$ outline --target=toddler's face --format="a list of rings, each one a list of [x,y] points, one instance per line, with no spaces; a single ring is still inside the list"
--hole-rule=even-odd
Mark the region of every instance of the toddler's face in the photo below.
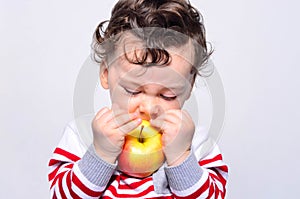
[[[109,89],[112,105],[120,109],[128,111],[130,113],[136,112],[140,118],[147,120],[154,119],[165,111],[171,109],[181,109],[184,103],[189,97],[191,92],[193,80],[193,75],[190,73],[192,65],[182,57],[177,54],[170,53],[172,58],[170,64],[166,66],[153,66],[147,67],[130,63],[124,56],[118,58],[107,68],[103,67],[101,71],[100,77],[103,88]]]

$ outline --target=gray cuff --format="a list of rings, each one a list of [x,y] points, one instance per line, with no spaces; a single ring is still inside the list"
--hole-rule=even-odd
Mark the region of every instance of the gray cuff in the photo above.
[[[116,168],[116,165],[108,163],[100,158],[96,153],[93,145],[91,145],[86,152],[82,158],[78,163],[78,166],[82,174],[92,183],[98,186],[106,186],[114,172]]]
[[[185,161],[181,164],[177,166],[171,167],[165,167],[165,171],[169,182],[170,188],[175,190],[178,191],[182,191],[187,189],[191,187],[197,183],[200,179],[203,173],[203,171],[198,162],[193,152],[192,151]]]

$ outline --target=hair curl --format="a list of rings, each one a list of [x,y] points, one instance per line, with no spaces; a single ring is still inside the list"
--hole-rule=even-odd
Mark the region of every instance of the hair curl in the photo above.
[[[201,72],[205,64],[213,51],[210,47],[208,51],[203,20],[201,14],[191,5],[189,1],[183,0],[119,0],[112,11],[110,20],[102,21],[97,27],[94,33],[92,47],[94,58],[99,64],[102,59],[106,59],[109,54],[114,52],[116,48],[116,44],[119,38],[112,38],[126,31],[132,31],[134,35],[141,39],[147,46],[139,58],[135,53],[135,59],[130,59],[126,57],[129,62],[148,66],[156,64],[161,65],[165,65],[171,61],[171,56],[165,47],[176,47],[181,46],[187,43],[189,38],[195,41],[194,46],[195,53],[194,57],[194,61],[191,73],[198,74],[204,76]],[[154,27],[154,29],[143,30]],[[107,28],[104,27],[108,23]]]

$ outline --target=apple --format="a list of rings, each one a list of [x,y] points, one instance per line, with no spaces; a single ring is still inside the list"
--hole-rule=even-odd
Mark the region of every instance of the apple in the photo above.
[[[121,153],[118,158],[118,169],[123,172],[131,176],[141,178],[146,177],[150,175],[154,172],[161,167],[165,160],[165,158],[162,149],[161,137],[161,133],[154,128],[150,125],[149,121],[143,120],[141,124],[135,129],[126,135],[124,144],[123,149]]]

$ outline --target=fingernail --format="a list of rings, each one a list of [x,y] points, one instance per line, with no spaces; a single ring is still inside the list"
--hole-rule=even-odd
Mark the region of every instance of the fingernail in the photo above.
[[[138,113],[134,112],[136,113],[133,113],[133,117],[136,118],[139,116]]]
[[[139,123],[143,121],[142,120],[141,118],[137,118],[137,122]]]

